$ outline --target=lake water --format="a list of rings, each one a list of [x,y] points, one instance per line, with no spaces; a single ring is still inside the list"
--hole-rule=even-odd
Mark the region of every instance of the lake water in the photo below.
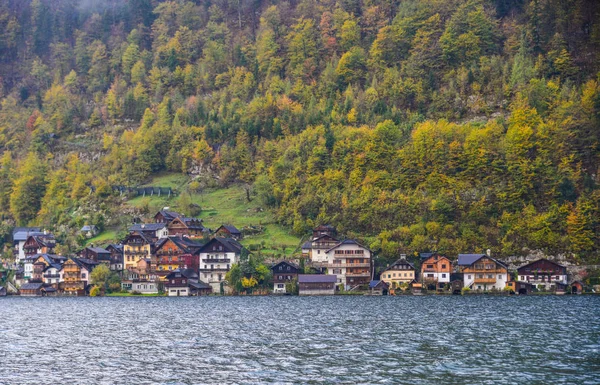
[[[81,298],[0,298],[0,384],[200,384],[213,383],[468,384],[600,384],[600,297],[591,296],[503,297],[483,296],[357,297],[326,297]]]

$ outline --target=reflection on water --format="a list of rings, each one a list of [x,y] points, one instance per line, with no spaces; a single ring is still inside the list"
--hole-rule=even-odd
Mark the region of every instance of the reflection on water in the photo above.
[[[472,296],[432,297],[307,297],[101,298],[0,298],[0,384],[194,384],[217,383],[290,383],[489,384],[596,384],[600,383],[600,297],[583,296],[513,297]]]

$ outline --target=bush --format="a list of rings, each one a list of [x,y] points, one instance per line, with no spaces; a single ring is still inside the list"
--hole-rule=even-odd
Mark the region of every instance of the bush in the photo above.
[[[461,295],[469,294],[471,291],[472,290],[468,287],[463,287],[461,290]]]
[[[142,295],[142,293],[138,291],[132,291],[131,294],[134,295]]]
[[[99,286],[94,286],[90,291],[90,296],[93,297],[100,296],[101,294],[101,290]]]

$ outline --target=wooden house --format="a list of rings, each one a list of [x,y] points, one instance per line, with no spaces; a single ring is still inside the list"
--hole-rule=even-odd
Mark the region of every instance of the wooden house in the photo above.
[[[200,279],[210,285],[214,292],[220,292],[220,287],[225,278],[225,275],[230,269],[233,264],[239,263],[243,247],[240,243],[233,239],[229,238],[215,237],[208,242],[196,252],[199,256],[200,270]]]
[[[53,234],[46,232],[38,235],[30,235],[25,242],[23,246],[24,253],[26,257],[31,256],[37,254],[52,254],[56,245],[56,241]]]
[[[555,291],[559,289],[564,290],[567,284],[567,271],[566,267],[544,258],[527,264],[517,269],[517,281],[530,283],[539,290],[548,291]]]
[[[184,217],[184,215],[174,211],[171,211],[167,209],[164,209],[155,214],[154,219],[155,223],[162,223],[166,224],[170,222],[174,219],[180,217]]]
[[[202,220],[197,218],[183,217],[177,217],[168,223],[167,227],[170,235],[179,236],[185,236],[189,237],[198,238],[202,237],[207,230],[202,224]]]
[[[312,238],[315,239],[320,237],[324,235],[326,235],[334,239],[337,235],[337,231],[335,227],[330,225],[321,225],[313,229],[313,233]]]
[[[274,285],[273,292],[279,294],[286,294],[286,284],[297,281],[299,272],[301,273],[299,266],[291,262],[287,261],[282,261],[271,266],[271,269],[273,277],[273,281]]]
[[[110,254],[110,271],[122,271],[124,267],[123,256],[124,248],[122,244],[111,244],[106,247],[106,249]]]
[[[19,294],[22,296],[42,296],[42,293],[43,283],[39,282],[40,283],[26,283],[22,285],[19,289]]]
[[[422,260],[421,269],[421,282],[424,286],[426,288],[430,290],[440,290],[444,288],[444,286],[450,282],[450,276],[452,272],[452,262],[447,258],[438,254],[433,254]]]
[[[199,257],[196,252],[202,247],[202,244],[194,242],[189,239],[176,236],[170,236],[159,240],[156,245],[153,253],[153,257],[156,261],[152,264],[156,266],[156,273],[164,277],[171,271],[179,269],[192,269],[197,272],[199,268]]]
[[[509,281],[508,270],[506,265],[486,254],[459,254],[458,263],[459,272],[463,273],[464,287],[468,287],[472,290],[477,291],[502,290],[506,287],[506,283]]]
[[[108,250],[98,247],[96,247],[92,246],[87,247],[82,250],[78,252],[78,256],[85,259],[90,259],[97,262],[105,264],[110,267],[111,261],[111,254]]]
[[[354,240],[347,239],[330,248],[326,251],[327,259],[327,274],[337,275],[337,284],[343,284],[346,290],[361,285],[367,286],[372,278],[372,254],[371,250]]]
[[[331,295],[335,294],[336,285],[337,281],[337,277],[334,275],[306,274],[302,274],[298,276],[299,295]]]
[[[99,233],[99,229],[94,225],[85,225],[80,229],[80,233],[87,238],[91,238],[95,236]]]
[[[522,295],[526,295],[531,293],[532,291],[533,286],[532,284],[525,281],[514,281],[510,280],[512,281],[507,282],[506,287],[510,289],[511,294]]]
[[[193,269],[178,269],[166,275],[165,290],[168,296],[194,296],[207,295],[212,293],[212,289],[211,286],[199,280],[198,275]]]
[[[391,291],[394,291],[398,288],[402,287],[402,285],[408,285],[407,287],[415,282],[416,274],[414,266],[409,262],[401,258],[396,261],[382,272],[380,276],[380,279],[389,285]]]
[[[17,261],[23,261],[26,256],[23,247],[30,235],[44,235],[40,227],[16,227],[13,229],[12,236],[14,249],[14,253],[16,257]]]
[[[215,235],[221,237],[227,237],[232,238],[236,240],[240,240],[244,237],[243,236],[242,232],[234,226],[232,225],[222,225],[215,231]]]

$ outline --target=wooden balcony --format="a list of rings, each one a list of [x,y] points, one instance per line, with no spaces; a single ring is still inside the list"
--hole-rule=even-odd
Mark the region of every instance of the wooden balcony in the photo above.
[[[345,275],[349,277],[368,277],[370,276],[370,272],[347,272]]]
[[[231,260],[229,259],[203,259],[202,258],[201,263],[225,263],[227,264],[231,262]]]
[[[496,279],[494,278],[475,278],[474,282],[477,284],[477,283],[481,283],[485,284],[489,283],[493,284],[496,283]]]

